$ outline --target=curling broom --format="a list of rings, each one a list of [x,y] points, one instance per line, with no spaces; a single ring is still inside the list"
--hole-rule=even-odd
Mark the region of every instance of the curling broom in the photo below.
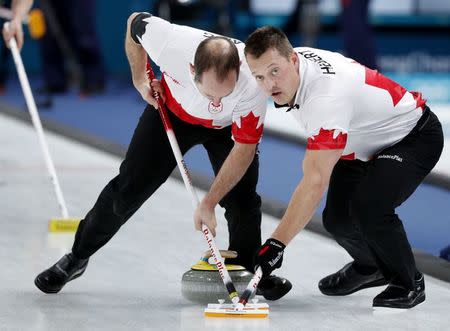
[[[217,304],[209,304],[203,314],[208,317],[234,317],[257,318],[264,318],[268,316],[269,312],[269,308],[267,304],[258,304],[255,302],[244,307],[239,301],[239,296],[226,268],[225,263],[215,243],[215,241],[208,227],[202,223],[202,232],[207,242],[213,258],[215,262],[219,273],[229,294],[232,304],[226,304],[222,300]],[[186,188],[190,194],[192,203],[194,209],[198,206],[199,200],[196,192],[194,188],[185,162],[182,155],[163,101],[155,91],[154,96],[158,103],[158,110],[180,171]],[[147,73],[150,83],[155,77],[150,63],[147,61]]]
[[[56,196],[61,213],[61,218],[55,218],[49,220],[48,227],[49,232],[75,232],[80,222],[80,219],[70,218],[68,212],[55,169],[44,134],[41,122],[24,67],[17,45],[15,38],[11,38],[9,44],[25,98],[28,109],[31,116],[32,122],[37,132],[41,148],[50,177],[53,184]],[[6,30],[9,28],[9,24],[7,21],[4,26]]]

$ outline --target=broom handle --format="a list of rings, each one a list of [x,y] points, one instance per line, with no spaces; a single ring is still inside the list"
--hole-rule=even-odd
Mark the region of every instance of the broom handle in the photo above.
[[[239,303],[245,306],[250,298],[256,290],[259,283],[262,277],[262,271],[261,267],[258,267],[248,285],[244,291],[239,301]]]
[[[183,179],[185,186],[191,197],[191,201],[194,209],[196,209],[199,204],[199,199],[192,183],[187,166],[182,155],[164,104],[162,99],[156,91],[154,96],[158,103],[158,110],[160,115],[173,152]],[[227,289],[231,301],[236,305],[239,301],[239,296],[226,268],[224,261],[217,247],[214,239],[208,227],[204,224],[202,224],[202,232],[207,242],[213,258],[216,264],[219,273]],[[150,83],[155,77],[152,69],[151,64],[147,61],[147,73]]]
[[[22,88],[26,101],[27,106],[34,126],[37,132],[41,148],[44,155],[45,162],[54,187],[57,199],[60,209],[63,218],[68,218],[68,213],[66,205],[60,186],[56,172],[49,150],[47,142],[46,142],[42,126],[35,102],[27,76],[24,67],[17,45],[15,38],[11,38],[9,44]],[[7,21],[4,25],[5,29],[9,29],[9,24]]]

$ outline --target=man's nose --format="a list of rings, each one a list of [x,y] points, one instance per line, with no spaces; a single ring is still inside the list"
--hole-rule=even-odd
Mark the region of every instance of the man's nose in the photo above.
[[[275,82],[271,79],[266,79],[264,83],[264,86],[266,90],[269,94],[273,92],[272,91],[275,85]]]

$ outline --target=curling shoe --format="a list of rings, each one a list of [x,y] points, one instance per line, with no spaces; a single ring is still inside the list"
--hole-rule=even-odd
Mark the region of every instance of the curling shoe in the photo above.
[[[374,298],[373,303],[373,307],[380,307],[393,308],[408,309],[413,307],[425,301],[425,290],[424,277],[422,273],[418,273],[415,282],[414,289],[409,289],[402,286],[394,283],[390,283],[388,287],[382,292]]]
[[[262,278],[258,285],[256,295],[261,295],[267,300],[275,301],[279,299],[285,295],[291,290],[292,286],[291,282],[284,278],[273,275],[268,275],[270,276]]]
[[[81,276],[84,272],[87,266],[89,259],[79,259],[75,257],[72,253],[70,253],[63,256],[58,262],[48,269],[39,274],[35,279],[35,284],[42,292],[50,294],[58,293],[63,287],[66,283],[72,280]]]
[[[318,285],[319,289],[323,294],[333,296],[345,296],[366,288],[385,285],[388,283],[383,276],[378,270],[370,274],[362,274],[357,271],[353,265],[353,262],[347,264],[340,270],[320,280]]]

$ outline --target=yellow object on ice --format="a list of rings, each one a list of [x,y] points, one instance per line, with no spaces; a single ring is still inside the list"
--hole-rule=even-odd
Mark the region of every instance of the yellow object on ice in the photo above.
[[[192,270],[205,271],[217,271],[217,267],[215,265],[209,264],[207,261],[201,260],[191,267]],[[246,270],[243,266],[231,264],[226,264],[226,267],[228,271],[237,271]]]
[[[48,224],[48,231],[51,232],[76,232],[80,222],[80,219],[70,218],[72,219],[61,219],[63,218],[58,219],[54,218],[56,219],[51,219]]]
[[[249,303],[242,310],[238,310],[234,308],[233,304],[208,304],[208,307],[204,311],[204,317],[237,318],[267,318],[269,315],[269,308],[268,304],[264,303],[257,303],[253,304]]]

